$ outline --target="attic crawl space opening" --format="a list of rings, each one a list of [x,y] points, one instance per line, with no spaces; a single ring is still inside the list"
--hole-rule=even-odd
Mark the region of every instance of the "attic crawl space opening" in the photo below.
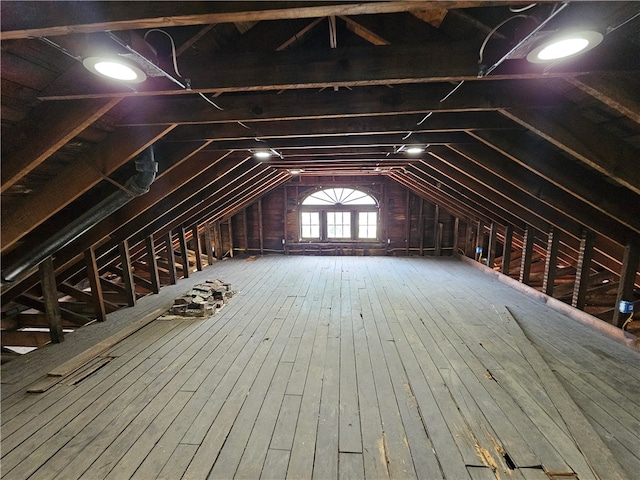
[[[361,190],[349,188],[330,188],[315,191],[305,197],[301,202],[300,215],[300,240],[341,241],[374,240],[379,238],[379,203],[373,196]]]

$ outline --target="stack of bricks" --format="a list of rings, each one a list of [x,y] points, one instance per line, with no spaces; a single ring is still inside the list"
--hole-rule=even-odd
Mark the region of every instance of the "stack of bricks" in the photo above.
[[[234,293],[231,289],[229,284],[219,280],[207,280],[206,282],[194,286],[189,292],[174,300],[174,304],[170,311],[173,315],[193,317],[205,317],[213,315],[227,303]]]

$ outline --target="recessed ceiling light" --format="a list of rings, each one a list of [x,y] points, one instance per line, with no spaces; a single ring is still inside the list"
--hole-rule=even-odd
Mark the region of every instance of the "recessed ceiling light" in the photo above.
[[[254,157],[258,159],[266,159],[271,157],[272,155],[272,153],[270,151],[266,150],[260,150],[252,152]]]
[[[305,171],[302,169],[289,169],[288,172],[292,175],[298,175]]]
[[[410,146],[412,147],[408,147],[404,150],[409,154],[418,154],[424,152],[424,147],[418,146]]]
[[[527,56],[527,61],[534,63],[544,63],[562,59],[586,52],[597,46],[603,39],[603,35],[595,31],[581,31],[556,37],[546,42],[532,50]]]
[[[118,59],[103,57],[89,57],[83,60],[83,65],[90,71],[95,74],[108,78],[130,83],[140,83],[146,80],[146,75],[141,69],[136,66]]]

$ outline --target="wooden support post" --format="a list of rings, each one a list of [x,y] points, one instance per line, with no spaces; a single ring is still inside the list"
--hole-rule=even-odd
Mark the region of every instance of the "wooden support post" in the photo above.
[[[419,252],[420,256],[424,256],[424,237],[425,233],[424,210],[424,199],[420,196],[419,217],[419,224],[418,226],[420,243],[419,241]]]
[[[282,243],[284,254],[288,254],[286,246],[287,238],[287,234],[288,200],[287,189],[286,184],[283,188],[283,197],[284,195],[283,203],[284,207],[283,208],[283,239]]]
[[[234,255],[233,230],[232,221],[232,217],[228,217],[228,226],[229,246],[229,254],[232,259]]]
[[[555,277],[557,266],[557,261],[559,246],[559,232],[552,226],[549,231],[546,254],[542,291],[549,296],[553,296],[553,293],[555,281]]]
[[[125,240],[119,244],[119,250],[122,273],[122,279],[124,283],[126,300],[129,306],[134,306],[136,302],[135,286],[132,271],[128,242],[129,241]]]
[[[634,301],[633,293],[636,274],[640,265],[640,240],[634,237],[626,246],[624,251],[622,268],[620,274],[620,281],[616,301],[612,323],[618,327],[622,327],[631,314],[624,314],[619,311],[619,306],[621,301]]]
[[[62,319],[60,307],[58,301],[58,297],[53,260],[50,255],[46,260],[39,265],[39,270],[44,302],[46,318],[50,331],[50,338],[53,343],[60,343],[65,340],[62,328]]]
[[[457,252],[459,240],[459,218],[455,217],[454,223],[453,242],[453,254],[456,254]]]
[[[581,236],[579,254],[578,258],[574,288],[571,305],[576,308],[583,310],[586,303],[586,294],[588,286],[591,260],[593,255],[593,250],[594,236],[592,232],[586,228],[583,228]]]
[[[496,244],[497,230],[497,226],[493,221],[490,225],[490,229],[489,234],[487,252],[487,265],[489,268],[493,268],[495,259]]]
[[[145,240],[146,249],[147,253],[147,264],[149,268],[150,280],[152,287],[152,291],[156,294],[160,292],[160,282],[158,269],[155,250],[155,246],[154,241],[152,236],[150,234]]]
[[[519,282],[527,284],[529,280],[531,270],[531,266],[533,254],[534,236],[534,231],[531,226],[527,226],[525,230],[523,242],[523,250],[521,260]]]
[[[440,213],[440,209],[439,205],[435,205],[434,212],[434,227],[433,231],[434,241],[434,248],[437,248],[437,236],[439,220]]]
[[[513,229],[511,225],[507,225],[505,228],[503,244],[501,272],[505,275],[509,274],[511,255],[513,235]]]
[[[484,240],[484,223],[480,219],[477,224],[477,228],[475,246],[474,253],[475,257],[473,257],[477,260],[479,260],[480,254],[477,253],[478,249],[479,248],[483,248]]]
[[[192,228],[192,245],[195,252],[195,256],[196,264],[197,271],[203,271],[203,266],[201,256],[201,247],[199,233],[198,225],[196,223]]]
[[[175,256],[175,251],[173,245],[172,234],[171,230],[164,235],[164,240],[166,247],[167,257],[167,261],[169,268],[169,275],[170,283],[173,285],[177,283],[177,276]]]
[[[438,223],[436,228],[435,237],[435,248],[434,255],[437,256],[441,256],[442,239],[443,233],[443,225],[442,223]]]
[[[214,261],[214,252],[212,246],[212,242],[211,225],[208,221],[205,225],[205,243],[207,258],[208,265],[212,265]]]
[[[222,237],[220,221],[215,221],[213,225],[213,236],[214,252],[217,259],[220,260],[223,258],[224,254],[222,242]]]
[[[260,198],[257,203],[259,231],[259,241],[260,255],[264,254],[264,242],[263,219],[262,198]]]
[[[87,276],[90,285],[92,302],[94,306],[97,321],[102,322],[106,320],[106,311],[101,284],[99,280],[99,272],[94,249],[91,247],[85,251],[84,256]]]
[[[470,258],[475,258],[475,249],[473,245],[473,225],[467,220],[465,228],[465,255]]]
[[[184,226],[179,226],[178,233],[180,249],[181,259],[183,267],[183,278],[189,278],[189,261],[187,249],[187,244],[186,239],[185,230]]]
[[[247,208],[243,209],[241,213],[242,217],[243,233],[244,248],[244,252],[247,253],[249,252],[248,226],[247,218]]]
[[[406,192],[406,197],[405,220],[405,254],[408,256],[410,252],[411,234],[411,213],[410,209],[411,191],[407,189]]]

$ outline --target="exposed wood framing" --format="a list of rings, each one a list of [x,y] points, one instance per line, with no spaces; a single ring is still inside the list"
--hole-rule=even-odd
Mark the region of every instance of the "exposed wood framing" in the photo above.
[[[48,257],[39,266],[45,312],[50,332],[50,338],[53,343],[59,343],[65,340],[62,328],[62,320],[60,306],[58,302],[58,295],[53,265],[53,261],[52,257]]]

